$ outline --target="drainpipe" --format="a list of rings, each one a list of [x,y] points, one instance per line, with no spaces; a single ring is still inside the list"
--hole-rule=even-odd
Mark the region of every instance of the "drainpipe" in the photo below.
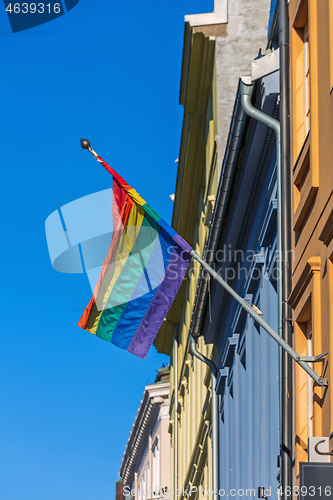
[[[279,37],[280,71],[280,113],[281,135],[281,189],[282,245],[282,333],[282,337],[288,344],[292,346],[292,336],[291,309],[287,302],[292,289],[291,282],[292,258],[290,250],[291,246],[291,179],[290,156],[290,91],[289,84],[290,80],[289,69],[289,16],[287,0],[279,0]],[[287,493],[292,486],[292,437],[293,433],[292,414],[292,360],[282,351],[281,356],[281,449],[281,465],[280,484],[286,500],[292,500],[292,495]]]
[[[196,341],[191,334],[189,337],[191,354],[210,367],[211,371],[212,399],[212,472],[213,500],[219,500],[219,429],[219,404],[218,406],[219,397],[216,391],[216,384],[218,371],[216,365],[209,359],[200,353],[197,349]]]
[[[173,366],[174,364],[174,495],[177,499],[178,483],[178,340],[179,324],[177,324],[175,330],[173,345],[174,361]]]
[[[314,437],[313,436],[313,391],[312,386],[313,388],[313,383],[311,377],[308,376],[308,382],[307,380],[308,390],[308,396],[307,400],[308,406],[308,438]],[[312,356],[312,337],[311,332],[307,332],[307,354],[308,356]]]
[[[280,158],[281,154],[280,131],[280,124],[277,120],[257,109],[251,104],[251,95],[247,94],[241,95],[241,100],[244,111],[252,118],[266,125],[274,130],[276,135],[276,146],[277,168],[277,195],[278,199],[277,216],[277,233],[278,265],[278,332],[281,336],[281,328],[282,310],[281,306],[282,294],[282,267],[281,254],[282,246],[281,215],[282,204],[281,195],[281,177]],[[250,83],[250,77],[242,77],[242,81],[246,84],[248,80]]]

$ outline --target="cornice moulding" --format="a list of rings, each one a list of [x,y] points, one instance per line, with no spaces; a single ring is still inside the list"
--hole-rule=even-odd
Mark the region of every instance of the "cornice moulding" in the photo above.
[[[210,25],[226,23],[228,22],[228,18],[227,14],[228,10],[228,4],[227,0],[214,0],[214,11],[210,13],[199,14],[189,15],[185,16],[185,22],[189,23],[191,27],[200,26],[206,26]]]

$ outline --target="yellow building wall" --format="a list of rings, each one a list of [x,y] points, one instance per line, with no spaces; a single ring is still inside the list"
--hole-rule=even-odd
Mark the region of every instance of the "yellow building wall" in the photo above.
[[[199,275],[200,267],[196,260],[191,260],[185,287],[185,298],[182,303],[181,320],[179,324],[178,371],[177,375],[179,388],[178,395],[178,485],[180,491],[180,499],[184,498],[183,492],[191,486],[196,486],[208,489],[212,488],[211,477],[212,447],[211,443],[210,410],[211,388],[210,371],[207,366],[189,353],[189,334]],[[208,227],[205,223],[206,211],[212,209],[212,195],[215,195],[217,188],[216,149],[215,139],[216,131],[216,109],[214,57],[210,59],[207,53],[207,58],[211,68],[209,84],[201,89],[201,98],[205,104],[198,113],[198,130],[193,130],[196,125],[192,116],[192,130],[189,134],[196,135],[196,140],[191,143],[191,155],[186,149],[189,138],[183,133],[179,165],[184,171],[191,168],[197,182],[200,176],[199,196],[195,201],[190,194],[182,193],[182,205],[191,207],[191,217],[196,221],[193,236],[196,252],[203,256],[205,243],[208,233]],[[174,464],[173,460],[174,446],[174,352],[171,352],[171,405],[170,409],[171,429],[172,485],[174,476]],[[198,339],[198,350],[207,357],[212,358],[212,346],[206,346],[202,338]],[[184,223],[182,219],[186,211],[179,211],[179,216],[173,221],[173,225],[176,229]],[[197,158],[199,163],[197,168],[188,160],[193,157]],[[193,493],[190,498],[205,498]],[[207,36],[205,44],[212,43]],[[186,119],[186,107],[185,105],[184,123]],[[181,185],[177,184],[177,189],[181,190]]]

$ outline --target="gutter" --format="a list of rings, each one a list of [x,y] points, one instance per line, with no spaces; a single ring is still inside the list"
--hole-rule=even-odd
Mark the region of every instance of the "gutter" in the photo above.
[[[204,260],[211,266],[215,258],[215,254],[218,248],[221,237],[223,224],[231,194],[235,173],[237,167],[242,144],[247,116],[241,105],[241,95],[247,95],[251,96],[253,91],[253,85],[247,85],[240,79],[230,127],[226,149],[223,161],[216,202],[212,220],[204,253]],[[203,270],[198,285],[191,323],[190,334],[195,337],[199,336],[203,318],[207,297],[208,279]]]

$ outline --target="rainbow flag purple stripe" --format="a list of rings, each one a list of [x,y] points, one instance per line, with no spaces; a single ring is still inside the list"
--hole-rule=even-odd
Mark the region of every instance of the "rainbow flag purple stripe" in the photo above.
[[[82,328],[115,345],[132,353],[141,358],[145,358],[185,276],[191,257],[190,253],[192,249],[111,167],[98,157],[99,161],[113,177],[113,204],[112,208],[113,226],[113,235],[110,247],[102,268],[94,293],[78,324]]]

